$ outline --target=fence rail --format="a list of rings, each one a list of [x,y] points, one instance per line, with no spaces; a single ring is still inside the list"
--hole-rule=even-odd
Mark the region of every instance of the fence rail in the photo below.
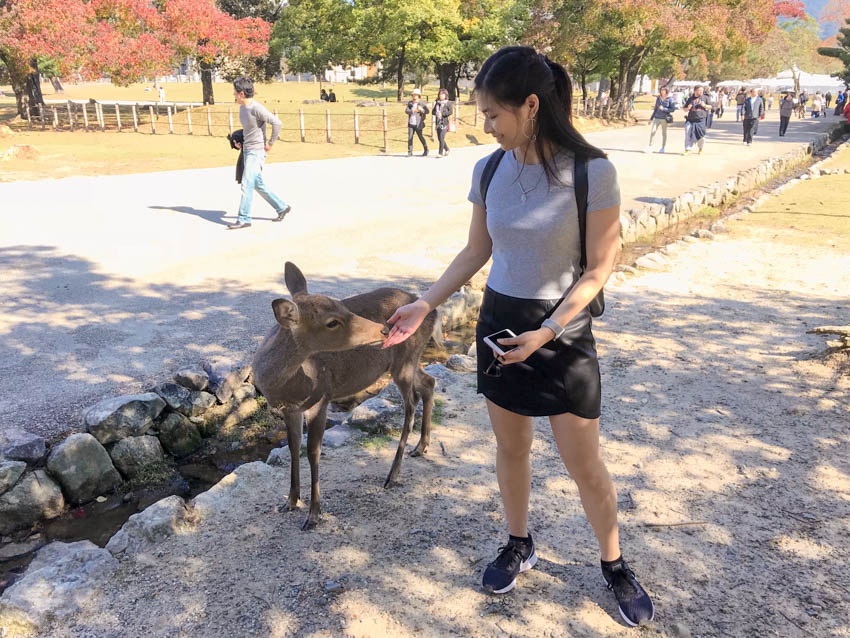
[[[28,118],[27,125],[32,129],[63,131],[128,131],[158,135],[163,134],[223,136],[241,127],[238,120],[238,107],[231,105],[204,106],[194,102],[152,102],[73,100],[49,100],[39,114]],[[381,147],[388,151],[389,138],[407,132],[407,117],[400,103],[389,107],[352,107],[347,112],[340,109],[339,103],[333,108],[294,108],[291,102],[278,103],[266,102],[266,106],[283,122],[280,139],[292,142],[336,142],[350,140],[355,143]],[[452,119],[455,128],[461,125],[478,129],[483,120],[476,102],[454,103]],[[577,96],[573,103],[573,114],[588,117],[608,117],[612,103],[603,104],[591,97],[584,101]],[[429,117],[432,140],[437,138],[433,119]]]

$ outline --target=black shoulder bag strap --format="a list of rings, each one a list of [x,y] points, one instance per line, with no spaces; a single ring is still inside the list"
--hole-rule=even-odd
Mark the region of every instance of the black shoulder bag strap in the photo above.
[[[482,201],[485,203],[485,210],[486,208],[486,196],[489,189],[489,186],[501,160],[505,153],[503,149],[499,148],[491,154],[486,163],[480,179],[480,193]]]

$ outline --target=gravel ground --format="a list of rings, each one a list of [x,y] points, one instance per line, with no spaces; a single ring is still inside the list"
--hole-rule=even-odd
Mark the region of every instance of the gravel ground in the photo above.
[[[399,487],[381,489],[396,443],[327,449],[322,457],[323,521],[314,532],[298,531],[306,511],[284,512],[289,469],[220,516],[162,543],[151,553],[125,562],[85,611],[45,631],[44,637],[218,636],[396,636],[615,636],[628,632],[646,636],[753,637],[850,636],[846,618],[850,593],[845,585],[846,545],[850,536],[850,459],[848,455],[848,357],[826,351],[823,337],[805,334],[814,325],[850,323],[846,297],[850,257],[847,242],[815,237],[801,246],[796,231],[760,228],[750,217],[730,225],[733,233],[679,248],[665,270],[641,274],[608,289],[608,311],[595,327],[602,363],[604,456],[618,488],[624,553],[657,604],[654,625],[627,631],[600,576],[596,544],[580,507],[577,490],[561,464],[546,422],[538,422],[534,447],[531,516],[540,562],[504,597],[487,596],[479,588],[481,572],[505,537],[494,467],[494,441],[471,374],[440,390],[446,410],[427,457],[404,460]],[[302,459],[302,483],[309,472]]]

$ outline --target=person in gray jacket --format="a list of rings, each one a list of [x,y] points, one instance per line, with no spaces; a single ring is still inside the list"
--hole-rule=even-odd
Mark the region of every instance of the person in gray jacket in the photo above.
[[[790,94],[791,93],[785,93],[779,104],[780,123],[779,132],[780,137],[785,136],[790,119],[796,106],[796,102]]]
[[[274,208],[276,215],[273,221],[280,222],[292,208],[265,186],[262,175],[262,169],[268,153],[279,136],[282,125],[281,121],[258,102],[254,100],[254,89],[252,80],[242,77],[233,82],[235,101],[240,105],[239,116],[243,131],[243,142],[236,147],[241,149],[244,159],[244,167],[241,184],[242,193],[236,222],[227,226],[228,230],[242,229],[251,227],[251,212],[253,196],[255,190]],[[271,136],[267,138],[266,129],[267,122],[272,126]]]
[[[428,146],[422,132],[424,127],[425,117],[429,111],[428,107],[421,102],[421,90],[415,87],[411,94],[411,100],[406,107],[405,112],[408,117],[408,156],[412,156],[413,142],[414,133],[417,135],[424,148],[422,156],[428,156]]]
[[[647,153],[651,152],[653,147],[653,141],[659,126],[662,132],[662,145],[659,152],[664,154],[667,140],[667,130],[669,122],[672,121],[672,114],[676,108],[675,101],[669,96],[669,92],[667,88],[661,88],[656,99],[654,110],[651,119],[651,128],[649,144],[646,150]]]
[[[438,94],[438,98],[433,105],[432,112],[436,131],[439,143],[439,150],[438,155],[442,157],[449,154],[449,148],[445,140],[449,125],[449,120],[453,112],[453,108],[446,88],[440,88]]]
[[[758,94],[757,90],[754,88],[750,90],[750,96],[745,100],[743,118],[743,141],[748,146],[752,145],[753,136],[757,131],[757,124],[759,119],[764,115],[765,109],[764,101]]]

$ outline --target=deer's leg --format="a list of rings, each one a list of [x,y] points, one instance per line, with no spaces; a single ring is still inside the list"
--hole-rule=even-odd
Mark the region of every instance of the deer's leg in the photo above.
[[[397,371],[393,371],[393,378],[400,391],[404,405],[404,421],[399,442],[399,446],[391,467],[390,472],[383,486],[386,488],[395,483],[398,476],[403,455],[414,417],[416,404],[414,400],[414,392],[413,388],[416,365],[406,363]]]
[[[307,447],[307,454],[311,472],[311,498],[308,516],[302,526],[302,531],[306,531],[315,527],[319,520],[320,514],[319,461],[322,441],[325,429],[328,401],[324,398],[321,402],[311,407],[307,413],[307,430],[308,434]]]
[[[288,500],[288,509],[291,511],[297,508],[300,495],[300,456],[302,433],[303,413],[299,411],[297,412],[289,412],[283,413],[287,431],[287,439],[291,457],[291,475],[290,488]]]
[[[423,410],[421,432],[420,438],[416,447],[411,451],[410,456],[415,457],[425,454],[430,443],[431,422],[434,403],[434,397],[435,379],[417,367],[415,374],[415,381],[414,383],[415,393],[422,397],[423,405]],[[418,401],[414,401],[414,410]]]

